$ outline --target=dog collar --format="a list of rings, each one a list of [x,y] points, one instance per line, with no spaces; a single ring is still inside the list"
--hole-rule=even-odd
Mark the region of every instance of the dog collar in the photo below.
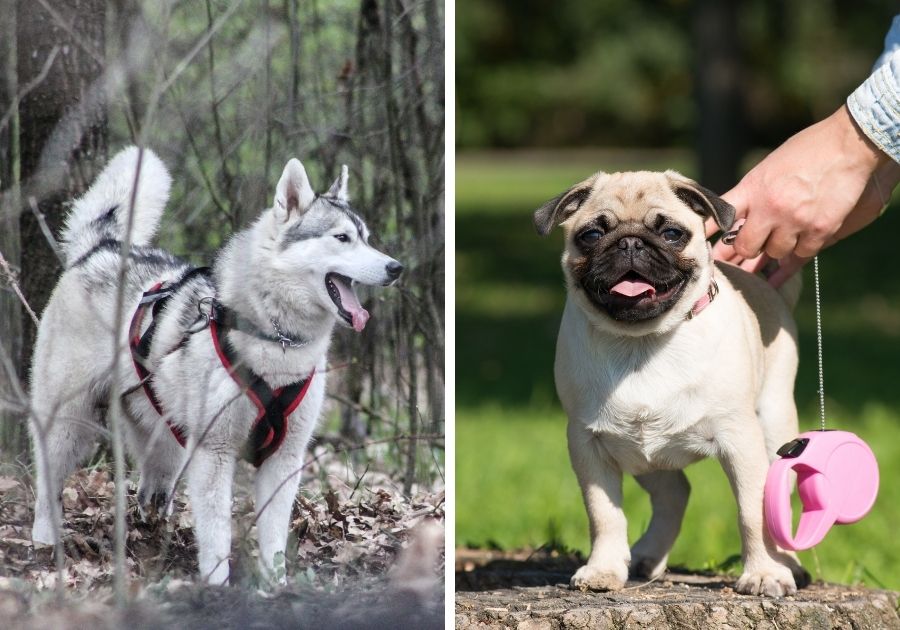
[[[707,291],[692,307],[686,316],[686,320],[691,320],[706,308],[715,298],[718,295],[719,289],[714,276],[715,266],[711,243],[707,240],[707,249],[712,271],[709,287]]]
[[[230,309],[225,308],[220,302],[214,301],[213,306],[214,314],[212,319],[218,322],[223,327],[239,331],[257,338],[263,340],[281,344],[283,351],[288,347],[295,348],[303,347],[309,344],[309,340],[290,336],[284,333],[274,318],[270,319],[271,324],[275,334],[270,334],[262,330],[253,322]]]
[[[719,289],[715,279],[711,279],[710,285],[707,292],[696,302],[694,304],[685,319],[690,320],[697,316],[701,312],[713,301],[718,294]]]

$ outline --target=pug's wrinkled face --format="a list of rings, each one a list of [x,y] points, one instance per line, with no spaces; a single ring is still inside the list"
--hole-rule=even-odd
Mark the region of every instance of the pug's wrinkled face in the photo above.
[[[570,296],[594,323],[610,331],[631,336],[664,332],[685,319],[693,306],[709,289],[712,272],[712,262],[705,235],[704,220],[713,216],[723,229],[729,229],[734,220],[734,209],[714,194],[672,170],[664,173],[644,172],[598,173],[542,206],[535,214],[535,224],[540,234],[547,234],[557,223],[563,227],[566,240],[562,263]]]

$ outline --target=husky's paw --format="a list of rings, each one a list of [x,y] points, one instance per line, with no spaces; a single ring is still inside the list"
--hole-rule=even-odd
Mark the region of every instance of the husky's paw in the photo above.
[[[35,548],[55,545],[57,538],[57,533],[50,520],[48,519],[37,518],[34,523],[32,529],[32,541]]]
[[[149,491],[142,487],[138,491],[137,499],[140,515],[143,521],[150,522],[159,519],[166,519],[171,515],[173,508],[172,502],[170,502],[170,493],[162,490]]]
[[[735,590],[739,593],[751,595],[760,595],[772,597],[781,597],[797,593],[797,587],[791,569],[785,566],[774,563],[756,570],[745,570],[736,583]]]
[[[667,555],[662,557],[648,556],[643,556],[633,551],[629,571],[629,575],[636,578],[654,579],[659,577],[665,573],[667,562]]]
[[[623,564],[620,571],[614,568],[593,566],[588,564],[578,569],[570,581],[570,588],[582,591],[615,591],[623,588],[627,580],[627,567]]]

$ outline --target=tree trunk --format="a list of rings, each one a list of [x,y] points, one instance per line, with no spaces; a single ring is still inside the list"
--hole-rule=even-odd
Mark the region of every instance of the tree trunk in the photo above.
[[[740,90],[740,78],[741,68],[737,26],[739,3],[735,1],[697,0],[694,11],[693,28],[696,47],[695,73],[696,97],[698,109],[698,134],[699,178],[705,186],[717,192],[725,192],[736,183],[744,148],[742,105]]]
[[[13,367],[21,364],[22,313],[20,303],[12,288],[13,278],[5,277],[0,271],[0,451],[14,457],[27,448],[27,437],[22,429],[20,405],[12,379],[18,379],[18,374],[9,373],[9,367],[3,365],[3,354]],[[0,128],[0,224],[0,252],[13,272],[17,272],[20,263],[18,213],[18,118],[13,110],[4,127]],[[15,54],[16,39],[14,3],[10,0],[1,0],[0,5],[0,65],[3,71],[0,83],[0,115],[4,116],[12,104],[18,91]]]
[[[104,88],[101,78],[104,48],[105,0],[71,0],[65,4],[53,3],[55,16],[32,0],[19,0],[17,4],[17,67],[19,84],[24,85],[39,76],[48,57],[57,46],[59,53],[46,76],[19,104],[20,159],[23,194],[20,207],[22,289],[36,313],[42,312],[61,270],[60,262],[45,236],[37,214],[42,215],[52,233],[57,234],[64,218],[65,204],[85,191],[106,158],[107,134],[102,94]],[[21,371],[23,377],[30,362],[36,328],[26,317],[24,328]]]

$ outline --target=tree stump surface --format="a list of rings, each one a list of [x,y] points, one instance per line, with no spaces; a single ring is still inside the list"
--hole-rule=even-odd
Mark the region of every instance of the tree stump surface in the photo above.
[[[622,591],[601,593],[570,590],[567,583],[579,562],[571,558],[515,558],[508,555],[460,550],[457,554],[455,625],[458,630],[490,629],[543,630],[667,628],[702,629],[770,629],[774,630],[811,629],[900,629],[900,593],[889,591],[822,583],[816,583],[791,596],[778,599],[741,595],[734,591],[735,577],[704,573],[670,572],[654,582],[629,582]]]

